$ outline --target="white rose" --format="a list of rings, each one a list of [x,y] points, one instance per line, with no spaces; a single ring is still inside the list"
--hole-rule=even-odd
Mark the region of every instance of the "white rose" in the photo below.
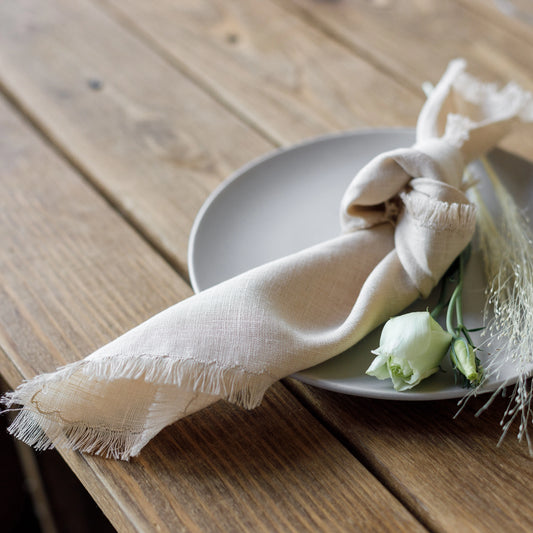
[[[443,329],[431,316],[428,311],[414,312],[392,318],[386,323],[382,331],[379,347],[371,352],[378,355],[365,373],[381,379],[391,378],[394,388],[399,391],[405,391],[419,384],[424,379],[436,372],[442,359],[446,354],[452,341],[452,335]]]

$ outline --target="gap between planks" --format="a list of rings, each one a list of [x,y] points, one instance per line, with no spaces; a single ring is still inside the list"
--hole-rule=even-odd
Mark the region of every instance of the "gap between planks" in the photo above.
[[[294,378],[288,378],[283,380],[284,384],[289,391],[311,414],[330,433],[379,481],[430,533],[437,533],[437,530],[433,526],[420,511],[420,508],[410,502],[397,488],[391,481],[390,478],[377,469],[368,456],[358,449],[342,431],[338,430],[335,426],[320,409],[316,408],[314,404],[307,399],[301,391],[301,387],[306,386],[301,383],[295,383]]]
[[[509,33],[514,35],[518,35],[533,44],[533,26],[529,23],[520,19],[518,13],[517,16],[507,15],[497,7],[496,0],[489,1],[485,0],[455,0],[459,3],[466,9],[478,16],[483,18],[496,27],[503,29]],[[533,16],[533,11],[531,11],[530,16]]]
[[[90,0],[94,5],[100,8],[103,13],[121,26],[164,60],[171,66],[180,72],[185,76],[199,89],[227,110],[236,116],[240,121],[262,137],[271,144],[273,148],[277,148],[283,145],[282,141],[236,106],[214,87],[205,82],[190,69],[186,63],[180,60],[174,55],[169,52],[152,37],[149,32],[144,31],[142,27],[135,24],[120,10],[105,0]]]
[[[129,225],[152,250],[162,257],[177,274],[190,286],[190,281],[188,273],[169,253],[164,246],[152,239],[141,223],[127,213],[118,203],[112,193],[107,191],[94,180],[80,161],[66,151],[50,131],[46,124],[38,119],[17,95],[10,91],[0,79],[0,94],[10,105],[23,122],[30,126],[38,137],[75,172],[82,178],[84,182],[88,185]]]
[[[283,140],[267,129],[263,127],[224,97],[215,87],[205,82],[190,69],[186,63],[181,61],[155,40],[150,33],[144,30],[141,26],[134,23],[120,10],[106,0],[92,0],[95,4],[112,14],[113,18],[126,29],[134,33],[148,46],[166,60],[170,64],[187,76],[200,88],[215,100],[237,116],[244,122],[276,147],[284,145]],[[323,34],[328,40],[332,40],[352,54],[367,63],[386,76],[393,79],[416,96],[421,97],[421,88],[414,84],[407,78],[398,77],[394,72],[363,49],[356,46],[332,28],[316,19],[305,10],[278,0],[262,0],[274,4],[299,18],[301,22]]]
[[[278,132],[276,127],[270,128],[265,128],[253,117],[224,97],[219,87],[204,80],[183,60],[169,50],[152,36],[151,32],[133,20],[121,9],[108,0],[91,0],[91,2],[127,30],[136,36],[153,51],[191,80],[199,88],[229,111],[239,118],[242,122],[261,135],[275,147],[279,147],[287,145],[283,138]],[[422,89],[408,78],[400,76],[365,50],[344,37],[332,27],[315,18],[303,8],[293,4],[289,5],[282,0],[262,0],[292,15],[312,31],[318,31],[328,40],[339,46],[358,59],[364,62],[381,74],[393,80],[400,86],[419,98],[422,104],[424,100]]]
[[[318,30],[373,66],[378,70],[398,82],[418,96],[422,95],[421,86],[410,77],[405,75],[403,71],[399,69],[395,70],[386,64],[380,57],[379,53],[374,54],[345,33],[346,28],[337,24],[334,15],[330,20],[314,13],[311,7],[301,5],[303,0],[267,0],[288,12],[299,17],[310,26]],[[499,11],[493,2],[484,0],[451,0],[450,4],[455,4],[458,8],[470,13],[472,20],[476,20],[489,27],[483,29],[488,32],[492,29],[506,33],[509,37],[516,38],[518,35],[528,41],[528,48],[533,42],[532,26],[505,15]],[[106,3],[109,0],[92,0]],[[332,2],[319,2],[323,4],[335,4]],[[371,5],[367,5],[365,9],[371,9]],[[402,59],[397,63],[401,65]],[[429,43],[430,46],[435,43]]]
[[[322,33],[326,37],[334,41],[351,53],[374,67],[378,71],[397,82],[422,100],[422,89],[408,77],[402,76],[390,68],[371,53],[344,36],[341,32],[337,31],[334,25],[330,25],[313,15],[310,10],[301,7],[293,3],[282,0],[263,0],[272,2],[288,12],[296,16],[306,24]]]

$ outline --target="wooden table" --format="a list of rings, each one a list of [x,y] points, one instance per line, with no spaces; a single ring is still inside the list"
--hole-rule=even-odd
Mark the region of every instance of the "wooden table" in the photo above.
[[[382,126],[413,126],[423,100],[422,81],[437,81],[451,57],[464,56],[475,74],[498,81],[514,80],[533,90],[533,26],[504,16],[487,0],[118,0],[5,0],[0,3],[0,366],[2,375],[13,388],[24,379],[81,358],[153,314],[192,293],[187,280],[187,239],[194,217],[211,190],[240,165],[275,148],[331,131]],[[498,400],[481,418],[473,416],[484,400],[473,401],[455,421],[456,402],[399,403],[344,396],[285,380],[270,389],[261,408],[248,412],[222,402],[167,428],[128,464],[62,451],[63,457],[119,531],[533,531],[533,461],[512,435],[497,449],[504,400]],[[516,133],[502,146],[527,158],[533,155],[533,136]]]

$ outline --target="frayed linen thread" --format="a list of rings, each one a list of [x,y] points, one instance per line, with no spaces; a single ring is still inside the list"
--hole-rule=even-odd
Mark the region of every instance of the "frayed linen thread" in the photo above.
[[[472,231],[475,226],[476,220],[476,207],[472,204],[449,203],[432,199],[422,194],[404,193],[399,193],[406,211],[419,225],[441,231],[459,232]]]
[[[158,415],[151,409],[144,420],[139,420],[139,431],[126,428],[91,425],[82,421],[70,421],[62,419],[56,411],[41,411],[33,399],[38,392],[43,392],[51,383],[64,380],[76,373],[89,377],[88,381],[129,379],[133,381],[142,380],[155,386],[173,385],[192,393],[202,393],[220,397],[245,408],[252,409],[260,404],[267,388],[279,378],[264,372],[251,372],[238,365],[223,367],[216,361],[204,362],[191,359],[175,359],[169,356],[142,355],[135,357],[120,355],[115,355],[97,359],[85,359],[60,368],[56,373],[41,375],[23,383],[14,391],[3,395],[2,403],[9,408],[20,404],[19,412],[8,429],[12,435],[38,450],[43,450],[55,447],[64,447],[110,458],[126,460],[138,454],[144,445],[144,432],[148,426],[160,424],[160,420],[150,420]],[[170,418],[164,425],[175,422]]]

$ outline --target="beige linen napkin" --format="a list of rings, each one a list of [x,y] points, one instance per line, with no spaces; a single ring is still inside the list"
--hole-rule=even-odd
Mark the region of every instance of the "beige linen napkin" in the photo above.
[[[376,157],[356,175],[342,199],[341,216],[342,235],[329,241],[259,267],[202,292],[158,314],[82,360],[24,383],[6,398],[7,404],[23,406],[10,428],[11,433],[40,449],[56,445],[123,459],[136,455],[163,427],[218,400],[225,399],[251,409],[259,404],[267,388],[275,381],[297,371],[319,363],[346,350],[382,322],[401,311],[419,297],[426,297],[458,254],[470,242],[475,226],[475,209],[460,189],[464,165],[491,149],[516,121],[533,119],[531,96],[512,84],[500,91],[465,74],[465,61],[454,60],[422,109],[417,126],[417,142],[413,147],[395,150]]]

